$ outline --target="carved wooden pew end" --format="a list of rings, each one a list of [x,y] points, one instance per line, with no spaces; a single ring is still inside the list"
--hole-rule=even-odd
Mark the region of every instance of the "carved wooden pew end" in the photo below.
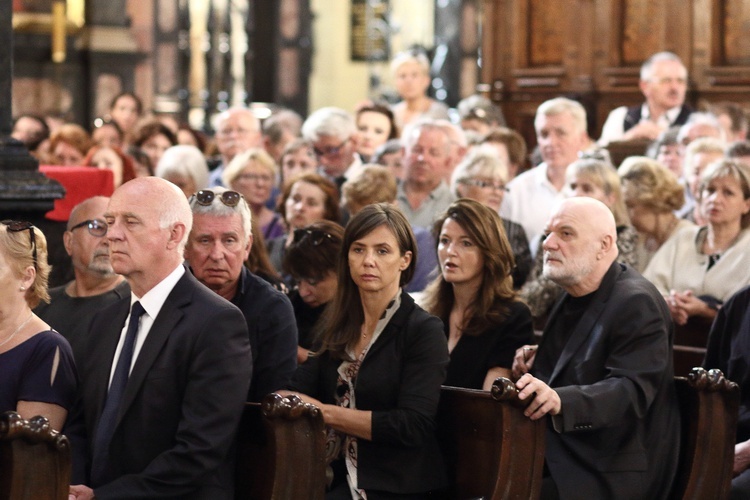
[[[71,456],[70,443],[65,436],[52,429],[47,418],[40,416],[34,417],[27,421],[15,412],[5,412],[0,417],[0,499],[68,499],[71,470]]]

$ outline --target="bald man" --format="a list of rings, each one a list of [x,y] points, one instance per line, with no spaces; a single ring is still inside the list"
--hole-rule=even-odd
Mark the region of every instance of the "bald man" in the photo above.
[[[678,461],[680,419],[673,379],[672,348],[673,334],[669,311],[656,288],[630,267],[615,262],[617,255],[615,222],[610,210],[599,201],[582,197],[565,200],[554,211],[547,225],[543,243],[545,276],[559,284],[566,292],[553,310],[539,345],[522,347],[516,354],[513,369],[522,400],[532,399],[525,412],[532,421],[550,414],[545,459],[549,474],[543,481],[542,498],[596,498],[623,499],[668,498]]]
[[[161,178],[145,177],[132,180],[115,189],[104,214],[112,268],[129,282],[131,294],[95,315],[79,370],[81,377],[81,395],[88,445],[89,484],[71,486],[71,499],[148,498],[234,499],[234,473],[233,444],[251,379],[252,362],[247,325],[239,309],[200,283],[183,265],[183,252],[192,224],[192,212],[182,190]]]

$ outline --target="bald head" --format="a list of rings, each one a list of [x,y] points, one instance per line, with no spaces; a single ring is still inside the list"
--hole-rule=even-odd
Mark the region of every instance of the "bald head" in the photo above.
[[[614,217],[608,207],[596,199],[584,197],[574,197],[566,200],[559,204],[553,213],[547,225],[546,231],[547,235],[543,243],[544,255],[544,276],[557,283],[573,296],[581,296],[595,291],[599,286],[604,275],[619,254],[616,245],[617,234]]]
[[[142,177],[130,181],[117,188],[111,198],[104,217],[109,227],[107,235],[110,245],[111,264],[116,272],[126,277],[136,295],[140,297],[172,272],[183,260],[183,249],[192,225],[192,214],[187,200],[179,188],[166,180],[154,177]]]
[[[91,219],[102,218],[104,212],[109,202],[109,198],[104,196],[94,196],[81,202],[72,209],[69,218],[67,226],[68,232],[73,227],[85,220]]]

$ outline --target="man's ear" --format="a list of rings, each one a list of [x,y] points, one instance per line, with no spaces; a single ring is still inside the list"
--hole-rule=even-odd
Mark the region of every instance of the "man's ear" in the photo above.
[[[171,249],[176,247],[182,241],[185,236],[186,228],[185,224],[181,222],[177,222],[171,226],[170,231],[169,239],[167,244],[167,248]]]
[[[615,243],[615,240],[612,235],[608,234],[602,238],[601,243],[601,249],[605,254],[609,252],[613,247]]]
[[[72,256],[72,241],[73,233],[70,231],[65,231],[63,234],[63,239],[64,247],[68,256]]]

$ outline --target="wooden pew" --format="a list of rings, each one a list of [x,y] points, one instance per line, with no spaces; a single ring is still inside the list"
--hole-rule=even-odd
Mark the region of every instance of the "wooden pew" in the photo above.
[[[675,375],[680,376],[684,376],[691,372],[693,367],[701,366],[705,356],[707,343],[712,321],[701,317],[691,317],[685,325],[675,325],[675,330],[673,351],[674,371]]]
[[[682,434],[680,456],[680,462],[674,484],[672,498],[678,500],[724,499],[728,497],[731,484],[737,421],[740,395],[738,385],[726,379],[720,370],[714,369],[707,371],[697,366],[691,370],[687,377],[674,377],[680,406],[682,421]]]
[[[494,383],[491,393],[482,391],[443,386],[438,414],[439,436],[449,470],[449,477],[454,478],[448,498],[463,499],[473,498],[494,499],[521,499],[538,498],[541,486],[544,458],[544,442],[546,426],[546,417],[535,422],[523,415],[524,404],[517,397],[518,392],[514,383],[505,378],[498,378]]]
[[[236,499],[288,500],[299,499],[322,500],[325,495],[325,449],[326,435],[322,414],[316,406],[304,403],[298,396],[283,397],[275,393],[266,396],[261,404],[247,402],[237,438]]]
[[[28,499],[67,500],[69,491],[71,468],[71,453],[69,441],[65,436],[52,429],[46,417],[37,416],[27,421],[15,412],[5,412],[0,417],[0,498],[15,500]]]

